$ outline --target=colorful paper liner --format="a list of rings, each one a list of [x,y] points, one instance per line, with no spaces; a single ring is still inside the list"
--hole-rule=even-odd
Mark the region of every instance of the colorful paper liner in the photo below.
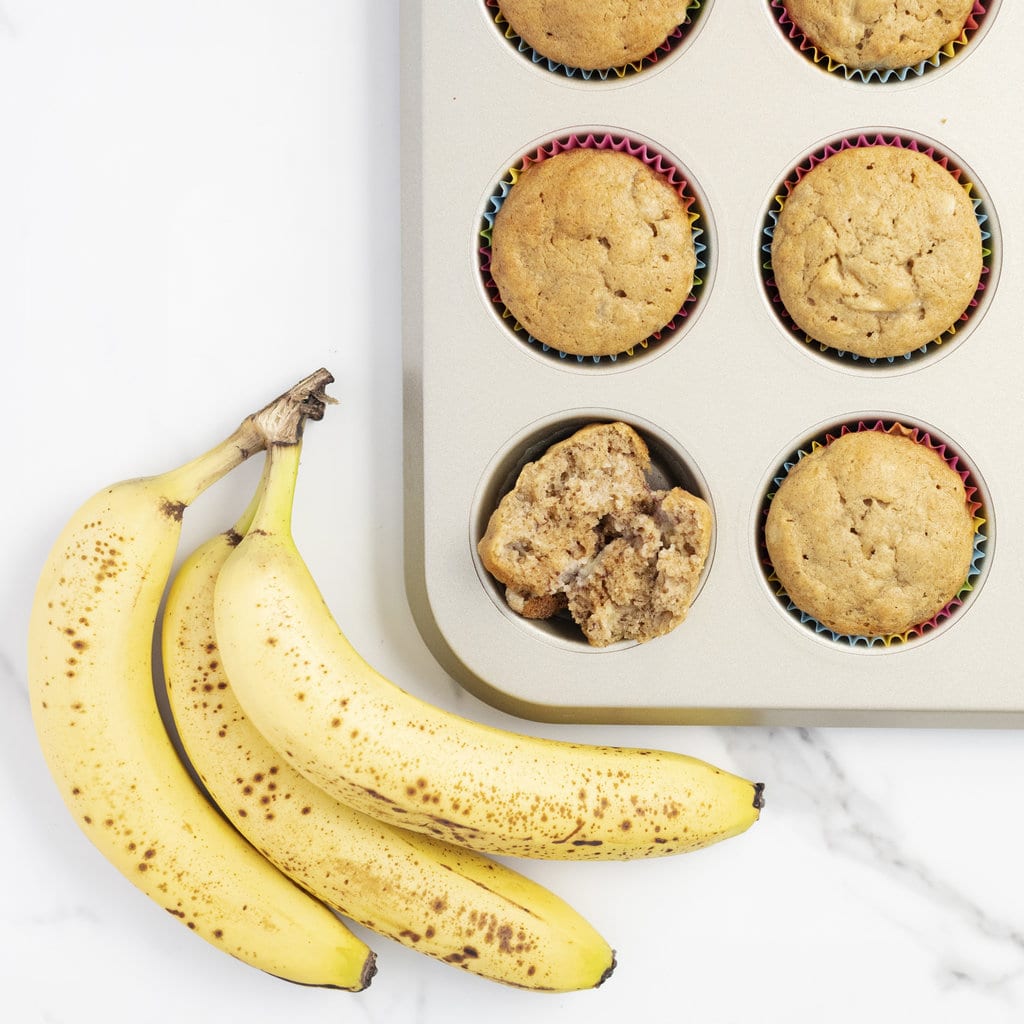
[[[982,199],[975,194],[976,185],[965,179],[962,170],[934,147],[912,138],[879,133],[873,136],[863,134],[845,137],[818,150],[792,171],[782,183],[764,222],[763,233],[767,240],[761,247],[766,257],[761,267],[763,283],[773,310],[791,335],[811,346],[816,346],[822,355],[842,362],[850,361],[878,366],[899,365],[933,352],[938,346],[954,337],[978,306],[986,287],[986,279],[991,272],[993,250],[990,245],[992,234],[986,227],[989,217]],[[773,274],[771,251],[775,228],[785,202],[792,190],[809,171],[836,153],[849,148],[875,145],[888,145],[916,151],[929,156],[952,175],[964,188],[972,202],[982,238],[982,268],[977,289],[967,307],[957,320],[939,336],[925,344],[902,355],[881,357],[869,357],[835,348],[810,336],[795,323],[781,299]]]
[[[978,497],[978,487],[973,481],[970,470],[961,467],[962,457],[953,451],[947,442],[936,439],[922,429],[905,425],[899,421],[878,419],[874,421],[855,421],[824,432],[790,455],[774,476],[762,504],[758,541],[760,559],[765,576],[776,597],[789,614],[814,633],[851,647],[890,647],[905,644],[919,638],[950,618],[963,606],[966,596],[974,590],[983,566],[987,536],[984,531],[986,510]],[[849,433],[870,430],[903,435],[936,451],[963,480],[970,510],[974,520],[974,545],[970,567],[964,583],[952,600],[930,619],[902,633],[873,636],[843,634],[829,628],[802,610],[790,599],[776,574],[767,550],[764,534],[764,525],[771,502],[789,471],[806,455]]]
[[[485,290],[501,316],[523,340],[560,359],[574,359],[579,363],[609,361],[614,363],[621,357],[634,357],[638,348],[644,350],[674,334],[685,320],[703,290],[704,281],[700,273],[707,268],[707,245],[701,240],[704,230],[701,225],[704,215],[688,181],[677,167],[646,144],[609,133],[598,134],[591,133],[584,135],[575,134],[551,141],[523,158],[502,178],[489,201],[479,233],[483,243],[479,250],[479,264]],[[640,159],[669,182],[684,202],[689,216],[696,259],[696,266],[691,290],[682,307],[668,323],[635,346],[609,356],[568,354],[533,337],[516,319],[501,300],[499,290],[490,273],[491,257],[491,233],[496,216],[523,169],[558,154],[580,148],[588,148],[624,152]]]
[[[918,77],[937,68],[966,46],[979,27],[987,12],[987,1],[977,0],[960,35],[929,58],[914,65],[894,68],[853,68],[832,58],[813,44],[790,17],[786,8],[785,0],[770,0],[769,4],[779,25],[796,50],[815,64],[848,80],[870,83],[888,83],[894,80],[901,82]]]
[[[586,81],[593,79],[605,81],[611,78],[624,78],[638,73],[658,63],[679,47],[689,34],[704,5],[707,0],[691,0],[685,12],[683,22],[678,25],[656,49],[638,60],[623,65],[601,69],[584,69],[567,65],[549,58],[538,52],[515,32],[500,10],[500,0],[485,0],[485,6],[492,12],[495,24],[511,45],[533,63],[542,67],[553,73],[570,78],[580,78]]]

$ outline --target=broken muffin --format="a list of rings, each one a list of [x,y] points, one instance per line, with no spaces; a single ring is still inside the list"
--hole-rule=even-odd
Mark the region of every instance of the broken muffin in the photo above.
[[[501,498],[477,547],[484,566],[505,588],[509,607],[523,617],[544,619],[566,609],[592,646],[602,647],[624,640],[643,642],[668,633],[686,618],[711,547],[712,519],[708,503],[680,487],[658,490],[649,484],[650,455],[646,443],[633,428],[622,422],[588,424],[523,468],[512,490]]]

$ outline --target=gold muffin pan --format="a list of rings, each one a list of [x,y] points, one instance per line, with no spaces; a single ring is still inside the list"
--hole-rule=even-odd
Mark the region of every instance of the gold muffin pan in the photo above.
[[[403,273],[408,596],[418,624],[434,655],[469,691],[506,712],[535,720],[651,723],[1024,725],[1024,689],[1010,637],[1024,606],[1024,482],[1013,442],[1024,381],[1020,352],[1024,285],[1013,249],[1024,235],[1024,198],[1017,182],[1024,121],[1010,87],[1024,40],[1024,12],[1018,4],[991,2],[969,42],[923,73],[883,82],[848,78],[808,59],[785,35],[770,2],[705,1],[686,36],[660,59],[623,75],[584,77],[550,69],[507,39],[486,0],[461,0],[460,4],[410,5],[402,21]],[[694,308],[668,336],[613,360],[558,358],[515,330],[493,299],[481,262],[481,229],[500,183],[523,155],[558,139],[601,132],[649,146],[681,169],[699,198],[706,263]],[[936,149],[969,177],[986,238],[984,287],[957,331],[910,359],[872,362],[824,355],[779,317],[766,270],[766,230],[781,184],[805,160],[840,139],[891,137]],[[955,456],[975,487],[984,533],[969,588],[940,621],[899,643],[868,643],[824,634],[785,606],[764,563],[760,534],[765,502],[785,462],[824,432],[875,419],[915,427]],[[628,421],[647,439],[659,482],[681,484],[708,500],[714,514],[714,546],[688,618],[670,634],[647,643],[591,648],[570,620],[527,621],[512,612],[475,552],[491,510],[525,462],[586,421]]]

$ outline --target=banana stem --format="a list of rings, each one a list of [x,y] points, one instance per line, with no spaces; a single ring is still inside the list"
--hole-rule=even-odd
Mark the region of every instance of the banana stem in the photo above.
[[[272,444],[268,450],[265,476],[261,482],[255,514],[249,527],[249,531],[280,535],[290,535],[296,483],[301,453],[301,440],[291,444]]]
[[[333,404],[335,400],[325,393],[324,388],[335,379],[326,369],[320,369],[298,383],[294,387],[251,417],[264,440],[265,446],[293,444],[301,440],[306,419],[317,421],[323,418],[326,404]]]
[[[230,436],[210,450],[164,475],[165,486],[164,491],[168,502],[183,508],[192,504],[196,497],[210,486],[248,458],[254,452],[264,448],[264,442],[252,419],[248,418]]]
[[[229,437],[205,453],[164,475],[166,483],[165,493],[170,506],[180,510],[191,504],[199,494],[256,452],[275,447],[296,445],[301,440],[306,419],[319,420],[323,417],[326,404],[335,401],[323,391],[335,378],[325,369],[320,369],[305,378],[263,408],[247,417]]]

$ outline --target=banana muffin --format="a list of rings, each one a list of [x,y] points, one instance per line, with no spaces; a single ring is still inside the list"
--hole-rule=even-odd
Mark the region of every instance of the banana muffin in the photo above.
[[[962,589],[971,568],[974,546],[974,517],[961,476],[936,451],[904,433],[871,429],[848,433],[804,455],[788,473],[769,504],[764,541],[776,576],[792,604],[827,628],[844,635],[874,637],[900,635],[933,619]]]
[[[941,4],[923,0],[901,0],[900,4],[888,0],[785,0],[786,11],[802,34],[820,51],[836,62],[855,69],[888,69],[912,67],[934,56],[950,43],[960,38],[974,7],[974,0],[948,0]]]
[[[670,323],[683,306],[693,288],[696,259],[688,203],[668,180],[637,156],[615,150],[584,147],[565,151],[523,167],[495,216],[491,236],[490,271],[502,303],[532,337],[558,351],[579,356],[606,356],[628,351]]]
[[[686,618],[709,552],[712,528],[709,505],[680,487],[657,491],[648,484],[649,451],[642,437],[626,423],[590,423],[523,468],[513,488],[500,500],[477,547],[483,565],[505,588],[509,608],[526,618],[548,618],[566,608],[592,646],[603,647],[621,640],[645,641],[668,633]]]
[[[665,42],[670,33],[686,19],[690,0],[500,0],[499,8],[512,30],[540,55],[567,66],[587,70],[599,70],[620,67],[648,56]]]
[[[780,300],[795,324],[811,338],[829,347],[868,358],[900,357],[937,339],[960,319],[976,294],[984,263],[981,231],[969,194],[950,172],[924,152],[896,145],[856,145],[832,154],[804,175],[785,198],[772,235],[771,266]]]

